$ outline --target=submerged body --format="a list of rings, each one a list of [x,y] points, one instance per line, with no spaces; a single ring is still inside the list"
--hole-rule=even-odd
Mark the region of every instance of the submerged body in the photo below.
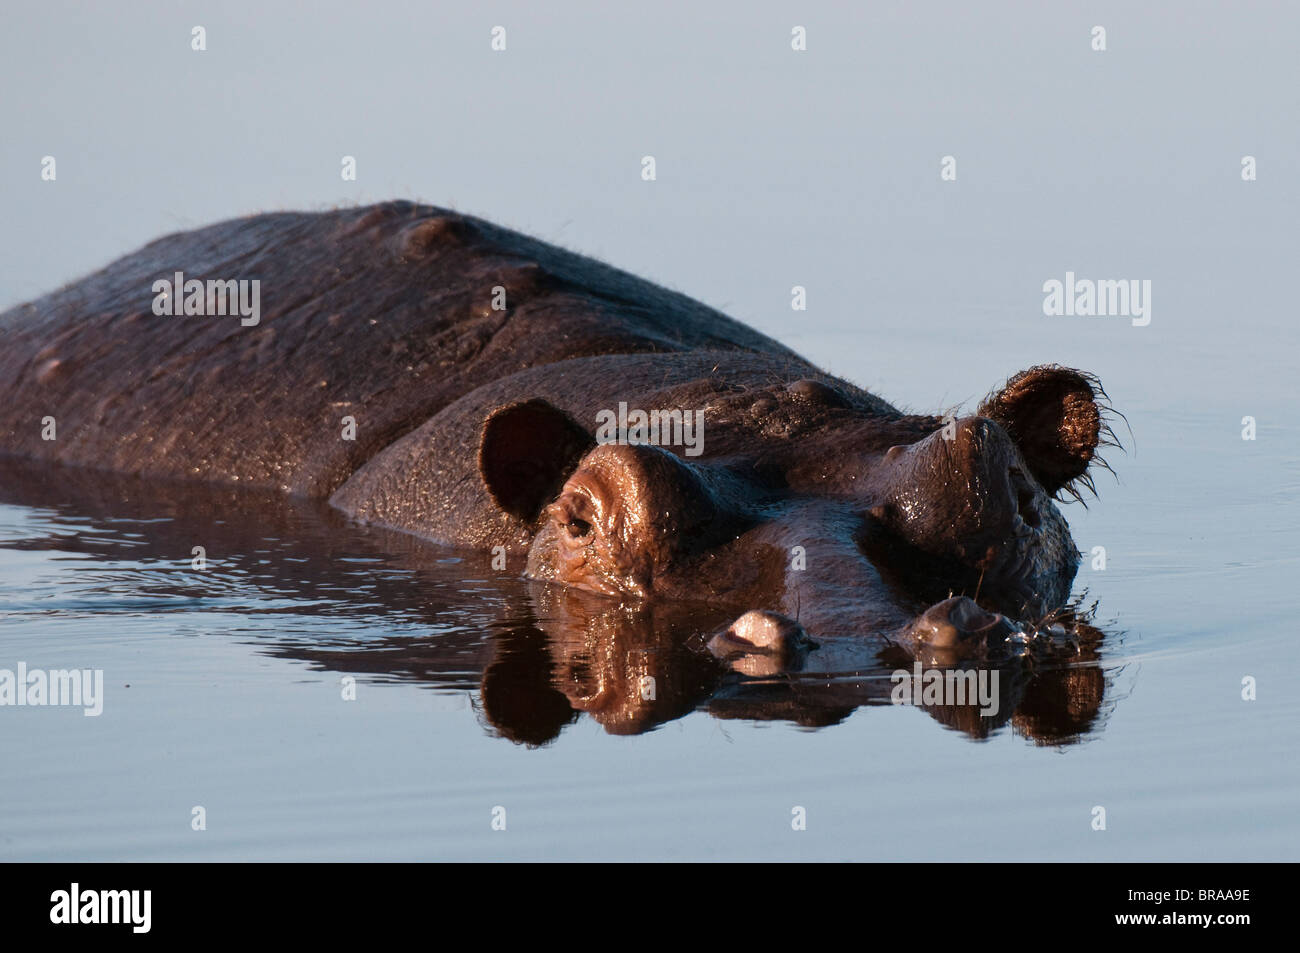
[[[0,453],[155,478],[212,481],[323,498],[357,519],[460,547],[502,552],[509,567],[536,580],[629,603],[703,603],[733,611],[737,621],[714,641],[717,652],[791,660],[827,639],[879,638],[961,658],[1066,604],[1079,557],[1053,497],[1083,483],[1105,430],[1097,385],[1084,373],[1054,366],[1024,371],[962,419],[904,414],[880,398],[826,375],[777,343],[711,309],[615,269],[475,219],[398,201],[337,212],[256,216],[165,238],[58,292],[0,315]],[[258,280],[261,312],[255,325],[235,315],[154,313],[154,282],[180,272],[196,281],[196,308],[211,304],[210,282]],[[606,426],[626,408],[664,411],[669,446],[654,446]],[[677,422],[700,421],[689,441]]]

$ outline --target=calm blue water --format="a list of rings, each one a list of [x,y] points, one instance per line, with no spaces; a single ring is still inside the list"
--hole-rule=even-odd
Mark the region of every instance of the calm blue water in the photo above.
[[[1005,376],[1037,362],[1058,361],[1097,372],[1130,425],[1090,508],[1066,508],[1078,545],[1107,548],[1105,572],[1082,568],[1076,590],[1097,601],[1103,695],[1088,729],[1071,744],[1045,745],[1014,723],[979,741],[918,709],[866,704],[815,730],[731,704],[735,679],[701,695],[695,656],[671,656],[681,698],[636,734],[611,733],[597,717],[556,709],[552,743],[534,748],[507,738],[494,686],[524,684],[541,710],[560,703],[538,672],[584,678],[628,668],[647,647],[617,643],[581,672],[561,667],[583,653],[547,640],[547,607],[530,588],[468,558],[358,527],[318,508],[237,495],[0,470],[0,667],[103,669],[104,714],[57,708],[0,708],[0,859],[42,859],[1291,859],[1300,857],[1300,668],[1294,606],[1300,558],[1300,417],[1293,273],[1298,190],[1294,14],[1258,7],[1057,5],[1005,15],[900,4],[793,14],[781,5],[503,8],[490,16],[410,5],[303,20],[296,7],[101,9],[14,4],[0,33],[1,307],[34,297],[164,232],[256,210],[414,197],[490,217],[676,287],[760,328],[826,368],[917,410],[972,404]],[[1153,280],[1153,322],[1043,316],[1041,285],[1065,274]],[[494,21],[510,27],[510,50],[494,58],[486,44]],[[789,52],[789,27],[808,24],[809,52]],[[1107,24],[1109,51],[1088,50],[1088,29]],[[939,157],[958,156],[958,181],[939,182]],[[209,28],[209,51],[188,50],[193,23]],[[58,181],[39,181],[40,156],[58,156]],[[358,155],[359,181],[338,178],[343,154]],[[808,287],[809,311],[789,311],[793,284]],[[639,180],[642,155],[657,155],[659,181]],[[1244,154],[1259,157],[1259,181],[1240,181]],[[208,546],[209,569],[191,570],[190,548]],[[1257,701],[1241,700],[1243,677],[1258,679]],[[1258,419],[1257,440],[1240,439],[1245,415]],[[807,830],[791,830],[793,807],[806,808]],[[1107,830],[1090,827],[1096,805],[1106,807]],[[206,831],[190,828],[195,806],[206,809]]]

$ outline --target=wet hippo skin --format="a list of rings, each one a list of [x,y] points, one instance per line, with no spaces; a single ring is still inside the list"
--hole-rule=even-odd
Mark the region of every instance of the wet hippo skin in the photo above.
[[[252,216],[160,239],[76,283],[0,315],[0,452],[50,465],[105,469],[148,479],[204,481],[319,498],[358,520],[461,548],[503,552],[510,572],[611,604],[702,606],[737,620],[716,632],[715,653],[748,672],[776,671],[847,639],[925,650],[942,663],[995,652],[1007,635],[1058,613],[1069,601],[1079,555],[1057,503],[1090,488],[1097,450],[1109,441],[1104,395],[1092,375],[1053,364],[1024,370],[993,391],[974,413],[954,419],[902,413],[884,400],[822,372],[774,341],[699,303],[605,265],[467,216],[400,201],[365,208]],[[159,315],[153,311],[155,281],[178,272],[199,280],[260,280],[260,317],[251,327],[233,315]],[[696,448],[599,442],[598,420],[620,405],[703,414],[702,439]]]

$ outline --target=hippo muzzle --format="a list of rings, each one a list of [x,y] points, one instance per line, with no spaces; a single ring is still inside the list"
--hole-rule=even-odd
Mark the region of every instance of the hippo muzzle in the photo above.
[[[909,548],[930,573],[938,572],[954,588],[975,586],[1001,609],[1020,615],[1041,615],[1066,601],[1080,558],[1063,516],[1037,480],[1015,443],[997,422],[984,417],[969,417],[947,423],[944,428],[910,447],[895,446],[886,453],[885,498],[870,509],[869,513]]]

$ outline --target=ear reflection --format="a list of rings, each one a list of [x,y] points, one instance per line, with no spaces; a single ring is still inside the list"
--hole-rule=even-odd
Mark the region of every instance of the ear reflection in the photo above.
[[[483,714],[499,735],[513,741],[534,747],[546,744],[558,737],[564,727],[578,719],[579,713],[553,684],[553,668],[545,632],[525,621],[504,628],[496,638],[496,652],[483,671],[480,692]]]

